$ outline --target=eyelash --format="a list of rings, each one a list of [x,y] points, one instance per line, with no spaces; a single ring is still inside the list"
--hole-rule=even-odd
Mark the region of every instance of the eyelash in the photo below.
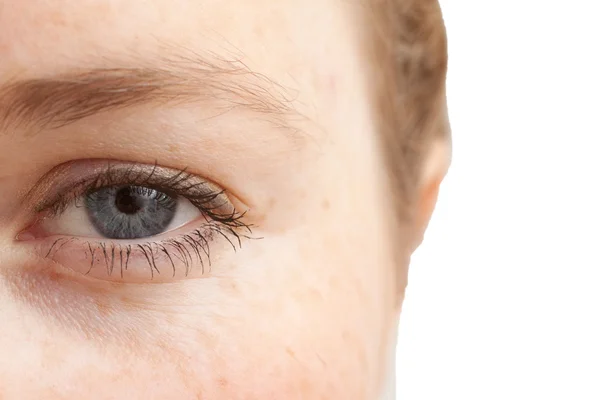
[[[53,259],[63,246],[75,242],[83,244],[86,255],[91,260],[86,275],[103,259],[108,276],[112,276],[116,264],[123,279],[123,271],[127,271],[130,258],[136,255],[143,256],[147,262],[152,281],[156,273],[161,273],[157,266],[158,256],[165,256],[175,278],[176,269],[174,260],[179,260],[185,267],[185,278],[189,275],[195,257],[201,267],[201,273],[205,274],[205,266],[210,271],[211,264],[209,243],[217,237],[223,237],[235,251],[242,246],[242,239],[258,239],[252,236],[252,225],[246,223],[243,219],[246,213],[239,213],[227,199],[220,200],[225,194],[224,190],[217,189],[184,170],[171,170],[158,167],[156,163],[150,171],[139,164],[131,164],[126,169],[113,167],[109,163],[105,169],[91,178],[86,178],[72,185],[70,190],[54,199],[37,207],[37,211],[43,213],[45,218],[57,218],[71,205],[77,205],[77,200],[90,195],[101,188],[122,185],[147,187],[172,196],[184,197],[201,212],[206,222],[192,232],[154,242],[127,244],[99,240],[93,241],[73,236],[57,238],[50,247],[44,258]],[[230,211],[223,213],[217,211],[229,205]],[[162,177],[156,173],[160,170]]]
[[[123,279],[123,271],[127,271],[130,257],[134,256],[136,252],[143,255],[147,261],[152,280],[155,273],[161,273],[157,263],[157,256],[163,255],[170,261],[173,277],[175,277],[176,269],[173,257],[185,264],[185,278],[189,275],[195,257],[200,264],[202,276],[206,271],[204,266],[208,266],[210,272],[211,263],[209,243],[216,233],[226,239],[235,251],[242,246],[242,238],[253,239],[258,238],[236,232],[233,228],[220,226],[217,222],[204,223],[201,228],[195,229],[190,233],[158,242],[148,242],[124,245],[100,241],[94,242],[71,236],[67,238],[62,237],[55,240],[44,257],[52,259],[61,248],[68,243],[77,242],[83,243],[86,248],[86,257],[90,257],[90,266],[85,275],[89,274],[97,263],[101,262],[103,256],[107,275],[112,276],[115,266],[119,266],[121,277]]]

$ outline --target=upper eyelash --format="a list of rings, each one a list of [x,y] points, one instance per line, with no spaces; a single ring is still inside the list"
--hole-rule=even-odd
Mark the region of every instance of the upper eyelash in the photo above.
[[[198,178],[187,172],[187,168],[180,170],[172,170],[172,174],[163,179],[156,178],[156,172],[159,168],[156,162],[150,171],[141,164],[132,163],[126,168],[115,169],[116,167],[107,161],[107,167],[92,178],[86,178],[72,185],[69,191],[48,203],[44,203],[38,207],[37,212],[46,211],[47,215],[56,216],[62,214],[69,205],[82,196],[86,196],[101,188],[121,185],[144,186],[152,188],[162,192],[167,192],[184,197],[196,207],[202,211],[204,215],[215,221],[221,222],[236,227],[248,227],[241,219],[245,216],[246,212],[238,212],[232,205],[230,212],[215,212],[228,204],[226,200],[219,204],[213,204],[217,199],[225,194],[224,190],[213,190],[197,191],[202,186],[209,184],[205,181],[192,182]],[[160,167],[161,172],[167,170]]]

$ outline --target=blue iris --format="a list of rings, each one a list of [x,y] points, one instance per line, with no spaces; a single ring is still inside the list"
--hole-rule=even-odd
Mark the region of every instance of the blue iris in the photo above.
[[[138,239],[152,236],[162,233],[172,221],[175,215],[177,207],[176,199],[166,194],[150,188],[138,186],[119,186],[102,188],[85,196],[85,207],[91,221],[98,233],[110,239]]]

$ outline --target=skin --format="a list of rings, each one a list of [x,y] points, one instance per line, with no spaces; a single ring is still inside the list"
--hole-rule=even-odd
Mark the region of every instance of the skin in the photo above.
[[[295,129],[279,128],[267,112],[261,119],[242,109],[219,114],[218,102],[203,101],[169,105],[143,105],[94,115],[63,127],[4,127],[0,134],[0,304],[0,399],[110,399],[374,399],[381,395],[393,346],[407,268],[394,262],[394,250],[406,248],[405,259],[416,245],[432,211],[440,180],[448,166],[446,146],[432,147],[423,179],[419,216],[403,237],[390,237],[389,210],[379,206],[386,186],[369,93],[368,63],[360,44],[360,9],[345,1],[326,0],[311,8],[296,0],[214,1],[155,0],[151,1],[5,1],[0,1],[0,86],[12,80],[51,76],[80,68],[106,68],[159,63],[162,56],[183,51],[241,59],[250,71],[265,76],[291,93],[287,105],[295,112],[289,123]],[[83,276],[35,254],[30,243],[15,238],[36,219],[29,192],[50,169],[72,160],[111,159],[184,169],[226,187],[247,214],[257,240],[247,240],[236,253],[223,242],[211,244],[214,257],[211,273],[170,282],[152,283],[111,282]]]

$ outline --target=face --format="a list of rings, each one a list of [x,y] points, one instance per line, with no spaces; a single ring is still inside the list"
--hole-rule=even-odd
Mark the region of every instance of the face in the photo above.
[[[2,326],[0,335],[0,399],[118,398],[171,399],[377,399],[382,389],[397,316],[396,282],[405,280],[405,268],[393,263],[392,248],[402,247],[406,238],[389,238],[388,211],[381,206],[385,188],[370,97],[367,57],[361,47],[361,9],[345,1],[327,0],[310,7],[298,0],[212,1],[160,0],[146,1],[0,1],[0,294]]]

